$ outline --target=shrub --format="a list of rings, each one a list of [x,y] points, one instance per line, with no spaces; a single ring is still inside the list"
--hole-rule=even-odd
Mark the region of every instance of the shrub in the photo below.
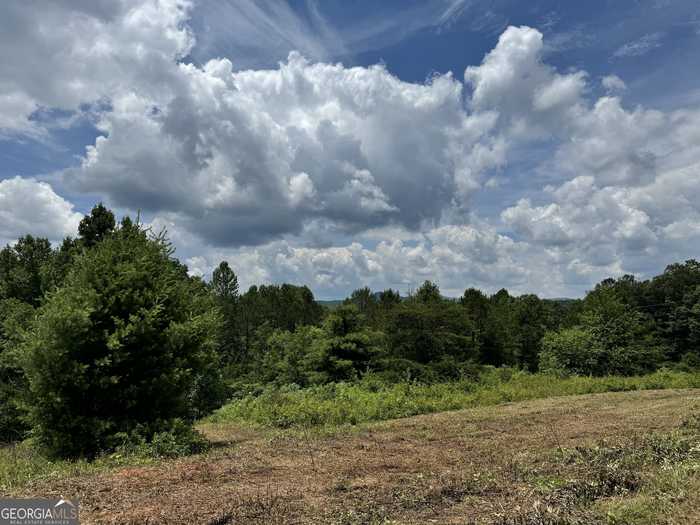
[[[28,430],[22,400],[26,392],[26,379],[21,366],[20,344],[26,327],[29,323],[34,312],[31,305],[15,299],[7,299],[0,302],[0,442],[8,442],[21,439]]]
[[[533,374],[508,368],[489,368],[483,374],[478,382],[464,381],[449,383],[422,384],[407,382],[387,385],[379,375],[371,374],[357,383],[334,383],[302,389],[296,385],[279,388],[270,387],[261,392],[238,399],[217,410],[209,419],[214,422],[241,422],[276,427],[355,424],[363,422],[405,417],[413,415],[555,396],[663,388],[700,388],[700,373],[676,373],[665,371],[641,377],[581,377],[557,378],[547,374]]]
[[[665,361],[665,349],[654,338],[644,334],[637,334],[642,331],[635,326],[633,320],[616,332],[604,326],[577,327],[546,333],[542,342],[542,351],[540,355],[540,370],[565,374],[592,375],[600,376],[607,375],[640,375],[654,371]],[[618,318],[618,324],[622,324]]]
[[[159,458],[174,458],[203,452],[209,448],[209,442],[189,424],[180,419],[170,420],[168,430],[163,430],[150,435],[148,427],[137,427],[128,434],[120,434],[114,438],[123,439],[123,443],[116,448],[117,453],[127,456],[133,456]]]
[[[540,369],[547,372],[568,373],[587,375],[601,373],[600,364],[602,349],[595,341],[590,331],[580,327],[576,327],[554,332],[545,333],[542,344],[543,349],[540,355]]]
[[[161,432],[170,432],[177,419],[191,420],[199,408],[196,403],[213,403],[194,388],[206,382],[216,367],[214,334],[218,333],[218,313],[202,282],[187,276],[186,269],[172,258],[169,244],[161,237],[152,239],[136,225],[122,228],[76,258],[63,286],[49,296],[40,310],[26,341],[26,369],[33,401],[30,413],[34,435],[51,455],[92,457],[99,452],[114,449],[124,435],[137,431],[147,439]]]

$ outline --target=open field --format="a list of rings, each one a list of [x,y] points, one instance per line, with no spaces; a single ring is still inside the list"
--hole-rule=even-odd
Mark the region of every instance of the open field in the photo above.
[[[81,498],[83,523],[200,523],[204,524],[283,523],[377,524],[382,523],[700,523],[700,389],[609,393],[551,398],[366,424],[329,433],[255,430],[232,423],[208,423],[200,428],[216,445],[209,453],[192,457],[39,480],[10,490],[13,495],[67,495]]]

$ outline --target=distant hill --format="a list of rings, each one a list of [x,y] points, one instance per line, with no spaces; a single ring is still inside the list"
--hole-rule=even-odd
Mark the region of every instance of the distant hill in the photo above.
[[[342,304],[344,300],[340,299],[337,299],[339,300],[317,300],[316,302],[322,306],[332,310],[336,308]]]

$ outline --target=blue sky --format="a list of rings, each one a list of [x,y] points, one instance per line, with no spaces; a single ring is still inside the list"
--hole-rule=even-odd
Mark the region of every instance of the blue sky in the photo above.
[[[207,276],[220,260],[228,259],[243,283],[288,281],[309,284],[320,298],[340,297],[359,286],[413,288],[426,278],[436,279],[446,293],[456,295],[469,286],[554,296],[579,296],[603,277],[631,273],[647,278],[677,260],[695,256],[700,234],[700,139],[700,5],[695,1],[674,0],[518,1],[441,0],[423,1],[220,1],[141,0],[57,2],[47,9],[12,0],[0,7],[0,239],[5,243],[28,231],[56,240],[74,232],[78,218],[100,199],[121,213],[139,213],[154,226],[166,228],[192,272]]]

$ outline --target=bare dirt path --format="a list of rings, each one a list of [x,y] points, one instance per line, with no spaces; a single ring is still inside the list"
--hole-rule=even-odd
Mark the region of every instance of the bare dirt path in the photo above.
[[[324,437],[290,433],[273,436],[221,425],[203,430],[220,445],[208,454],[147,467],[126,468],[101,474],[30,486],[23,495],[67,495],[80,497],[82,523],[157,524],[330,523],[344,524],[377,523],[453,523],[494,522],[538,504],[537,482],[558,474],[561,467],[548,460],[553,451],[589,444],[604,438],[615,439],[675,429],[693,411],[700,411],[700,390],[667,390],[564,397],[414,417],[369,425],[363,428]]]

